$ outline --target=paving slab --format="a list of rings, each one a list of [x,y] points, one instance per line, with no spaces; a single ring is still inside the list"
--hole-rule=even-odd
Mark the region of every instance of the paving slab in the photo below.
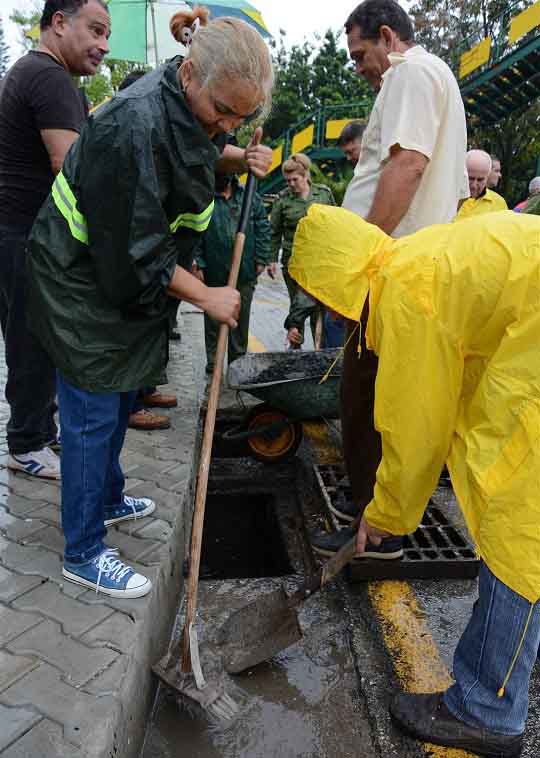
[[[66,681],[78,687],[96,676],[113,662],[117,656],[115,652],[106,648],[90,648],[77,640],[63,633],[60,625],[49,620],[45,620],[37,626],[23,633],[7,645],[7,650],[13,653],[23,655],[34,655],[52,665],[61,671]]]
[[[46,505],[46,501],[39,499],[33,499],[17,495],[12,491],[7,488],[2,488],[2,496],[1,500],[3,505],[11,515],[18,516],[26,516],[36,511]]]
[[[40,665],[39,659],[35,656],[29,656],[13,655],[3,650],[0,650],[0,691],[4,690],[33,669]]]
[[[40,720],[41,716],[28,708],[10,708],[0,705],[0,750],[12,743],[21,735],[33,726],[36,722]]]
[[[61,625],[63,634],[78,637],[99,624],[114,612],[109,607],[93,608],[67,595],[56,583],[46,582],[14,601],[11,607],[23,611],[34,611],[56,622]]]
[[[0,604],[0,646],[4,646],[11,640],[16,638],[27,630],[42,623],[42,619],[38,614],[18,612],[3,604]]]
[[[65,741],[61,726],[47,719],[43,719],[34,726],[2,753],[2,758],[49,758],[54,755],[58,758],[85,758],[89,754],[84,750]]]
[[[128,653],[132,647],[137,633],[137,628],[135,622],[128,614],[117,612],[111,612],[105,620],[84,634],[80,640],[87,645],[93,647],[106,646],[118,651]]]
[[[40,585],[46,580],[38,576],[25,576],[9,570],[0,566],[0,601],[7,603],[35,587]]]
[[[114,729],[120,714],[120,702],[111,695],[97,699],[63,681],[61,672],[46,663],[42,663],[39,667],[29,673],[0,694],[0,704],[13,707],[32,708],[63,726],[64,737],[78,747],[84,746],[93,755],[108,755],[103,750],[105,742],[110,742],[109,732]],[[100,752],[92,752],[97,744],[100,748]],[[89,746],[94,742],[94,748]]]
[[[171,342],[167,392],[178,394],[178,408],[170,410],[172,428],[165,433],[127,432],[123,458],[128,494],[153,497],[158,505],[153,516],[108,528],[107,544],[119,548],[123,559],[154,582],[151,594],[141,599],[117,600],[62,579],[63,536],[61,531],[60,482],[41,480],[6,470],[6,439],[0,434],[0,758],[135,758],[139,754],[156,686],[150,667],[166,650],[182,585],[182,567],[186,537],[184,531],[193,503],[193,475],[200,442],[200,400],[204,383],[204,343],[202,314],[190,313],[184,320],[181,347]],[[10,411],[0,394],[0,423],[4,425]],[[0,357],[0,393],[6,377],[5,365]]]

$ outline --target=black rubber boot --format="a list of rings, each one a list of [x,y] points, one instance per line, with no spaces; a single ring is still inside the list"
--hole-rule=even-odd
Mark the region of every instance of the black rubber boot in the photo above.
[[[393,718],[405,732],[420,740],[440,745],[458,748],[492,758],[517,758],[522,752],[522,735],[511,736],[490,732],[483,729],[469,726],[452,715],[444,703],[443,692],[432,694],[415,694],[403,693],[395,696],[390,706],[390,712]]]

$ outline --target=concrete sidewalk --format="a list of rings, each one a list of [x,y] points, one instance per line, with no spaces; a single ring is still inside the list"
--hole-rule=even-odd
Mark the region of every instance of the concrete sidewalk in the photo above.
[[[124,470],[128,477],[126,491],[135,496],[151,496],[158,504],[154,516],[109,528],[107,544],[120,548],[122,558],[153,580],[153,592],[143,599],[119,601],[64,581],[61,576],[63,541],[60,525],[60,484],[9,472],[5,467],[7,449],[4,436],[0,443],[0,667],[0,755],[4,758],[130,758],[139,752],[153,692],[150,665],[165,652],[180,592],[185,540],[185,528],[193,501],[192,484],[199,434],[199,407],[204,365],[203,314],[187,312],[183,314],[182,344],[170,343],[169,389],[178,395],[178,407],[171,411],[172,429],[160,432],[129,431],[123,455]],[[9,412],[4,401],[0,405],[0,424],[5,425]],[[3,388],[6,368],[0,369],[0,382]]]

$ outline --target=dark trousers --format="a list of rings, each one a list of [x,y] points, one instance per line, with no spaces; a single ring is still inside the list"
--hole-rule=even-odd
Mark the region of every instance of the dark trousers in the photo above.
[[[228,345],[227,351],[229,364],[246,354],[248,345],[250,316],[252,303],[256,282],[248,282],[237,287],[241,300],[240,310],[237,328],[229,330]],[[212,319],[205,313],[204,317],[205,341],[207,360],[207,371],[210,372],[214,367],[220,324]]]
[[[153,394],[158,389],[154,386],[152,387],[145,387],[141,389],[136,393],[130,413],[137,413],[144,409],[144,398],[149,395]]]
[[[25,232],[0,225],[0,322],[5,344],[5,353],[7,368],[6,398],[10,408],[10,418],[7,425],[7,440],[10,453],[19,454],[40,450],[57,436],[57,428],[54,421],[56,382],[55,369],[49,357],[35,336],[28,329],[26,317],[26,236]]]
[[[352,490],[353,502],[358,505],[361,514],[373,497],[377,469],[381,460],[382,453],[380,436],[374,426],[375,383],[378,361],[376,355],[367,349],[365,342],[365,329],[367,322],[367,307],[363,312],[360,327],[347,345],[344,354],[341,390],[341,420],[344,458]],[[346,321],[346,342],[358,323]],[[358,355],[358,342],[361,338],[361,353]]]
[[[283,265],[282,272],[289,296],[291,306],[292,306],[299,288],[299,286],[296,281],[289,275],[287,267]],[[309,316],[310,320],[310,325],[314,344],[316,339],[316,328],[320,309],[318,307],[313,309]],[[305,324],[297,327],[303,339],[304,338]]]

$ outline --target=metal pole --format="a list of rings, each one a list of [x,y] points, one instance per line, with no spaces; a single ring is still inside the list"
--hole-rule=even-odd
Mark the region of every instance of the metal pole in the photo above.
[[[157,37],[155,17],[155,13],[154,6],[155,0],[149,0],[151,13],[152,27],[153,38],[155,53],[155,63],[156,69],[159,65],[158,48],[157,41]]]

